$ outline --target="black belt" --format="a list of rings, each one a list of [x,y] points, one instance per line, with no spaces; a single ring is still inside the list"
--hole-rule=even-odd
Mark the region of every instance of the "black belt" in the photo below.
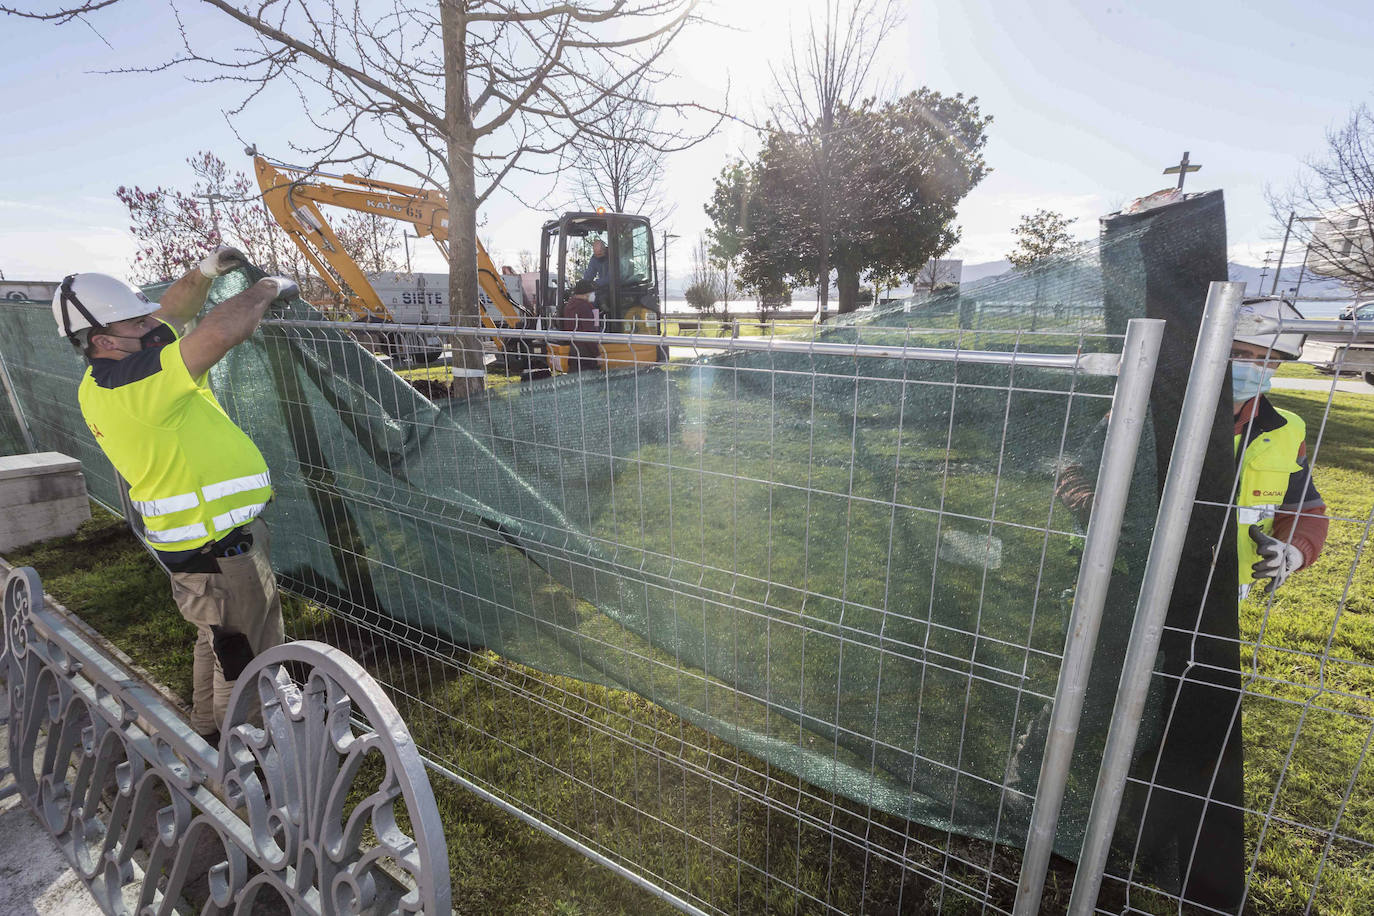
[[[160,551],[159,556],[168,569],[174,572],[198,572],[217,573],[221,571],[217,559],[238,556],[251,550],[254,540],[247,525],[233,529],[217,540],[194,550],[182,551]]]

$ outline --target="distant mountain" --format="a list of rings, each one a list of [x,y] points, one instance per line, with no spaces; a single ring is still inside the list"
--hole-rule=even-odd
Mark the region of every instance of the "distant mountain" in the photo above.
[[[1298,291],[1301,298],[1352,300],[1355,296],[1339,280],[1315,275],[1304,271],[1301,265],[1283,268],[1276,292],[1284,293],[1298,286],[1298,275],[1302,272],[1302,282]],[[1268,294],[1273,286],[1273,271],[1265,268],[1231,262],[1228,266],[1229,280],[1246,283],[1246,293],[1250,295]]]

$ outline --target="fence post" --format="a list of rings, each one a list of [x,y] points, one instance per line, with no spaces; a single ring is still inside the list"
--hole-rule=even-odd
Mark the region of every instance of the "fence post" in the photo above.
[[[1057,686],[1013,912],[1017,916],[1032,916],[1038,911],[1067,780],[1099,628],[1115,558],[1142,429],[1147,418],[1149,397],[1165,322],[1159,319],[1132,319],[1128,324],[1096,488],[1096,495],[1086,537],[1069,626],[1069,632]]]
[[[1225,376],[1238,308],[1244,294],[1244,283],[1213,282],[1209,289],[1172,453],[1132,628],[1069,905],[1070,916],[1084,916],[1094,911],[1136,739],[1200,477],[1219,392]]]

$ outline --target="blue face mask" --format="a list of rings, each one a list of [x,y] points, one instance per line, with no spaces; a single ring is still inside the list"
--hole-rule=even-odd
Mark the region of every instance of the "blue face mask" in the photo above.
[[[1233,401],[1238,404],[1249,400],[1269,390],[1275,369],[1265,367],[1249,362],[1234,360],[1231,367],[1233,394]]]

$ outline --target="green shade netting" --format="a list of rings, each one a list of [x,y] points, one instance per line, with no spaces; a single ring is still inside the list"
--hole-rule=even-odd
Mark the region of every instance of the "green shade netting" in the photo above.
[[[502,387],[473,400],[433,403],[338,328],[266,326],[213,369],[211,382],[227,411],[258,443],[270,466],[277,497],[268,510],[275,566],[286,587],[432,651],[481,645],[538,670],[629,690],[815,786],[896,816],[975,836],[1022,843],[1031,806],[1003,787],[1014,761],[1022,793],[1034,794],[1043,729],[1018,742],[1053,697],[1087,520],[1055,496],[1068,469],[1093,482],[1115,379],[1055,369],[782,352],[737,352],[632,370],[580,374]],[[1013,275],[957,293],[880,307],[819,329],[815,341],[1034,352],[1117,351],[1128,314],[1107,314],[1103,284],[1140,282],[1144,267],[1121,257],[1123,275],[1105,275],[1099,246],[1089,246],[1030,275]],[[117,480],[80,420],[75,393],[83,362],[55,333],[46,307],[4,304],[11,331],[0,346],[40,446],[81,458],[94,496],[118,506]],[[1156,504],[1153,433],[1145,429],[1084,725],[1056,849],[1076,855]],[[243,290],[256,272],[217,280],[211,304]],[[318,318],[311,306],[296,300],[282,317]]]

